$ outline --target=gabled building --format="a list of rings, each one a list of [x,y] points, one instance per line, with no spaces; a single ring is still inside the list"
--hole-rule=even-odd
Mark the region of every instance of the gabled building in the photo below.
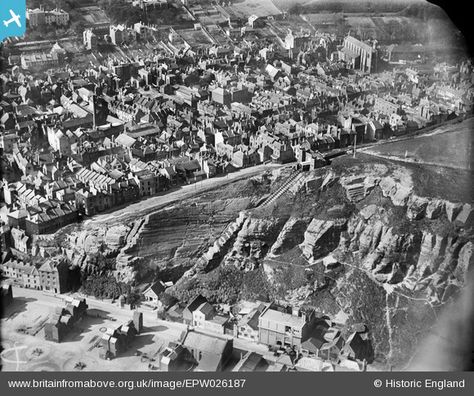
[[[233,341],[228,339],[218,337],[200,333],[193,331],[189,331],[182,342],[182,346],[187,349],[190,353],[189,359],[193,362],[195,366],[194,371],[214,372],[218,372],[222,371],[232,356],[233,346]]]
[[[86,313],[88,307],[84,298],[76,299],[76,298],[66,304],[66,307],[56,307],[54,313],[50,316],[49,320],[45,325],[45,340],[61,343],[67,335],[73,328],[76,323],[81,320]]]
[[[364,72],[370,73],[376,71],[377,67],[377,52],[375,48],[375,44],[372,46],[349,35],[344,38],[343,46],[340,52],[340,58],[344,61],[353,69],[359,69]]]
[[[238,338],[247,339],[253,341],[257,341],[259,338],[259,318],[262,313],[266,308],[266,307],[263,303],[246,315],[240,319],[236,325],[235,332]]]
[[[214,333],[221,334],[225,334],[225,326],[229,319],[228,317],[220,315],[216,313],[213,306],[207,302],[203,302],[197,309],[193,311],[193,319],[192,323],[195,328],[197,328]]]
[[[41,290],[48,291],[56,293],[63,293],[69,291],[69,265],[63,260],[57,260],[55,261],[51,260],[47,260],[39,269],[40,278],[41,286]]]
[[[34,213],[29,214],[25,221],[25,231],[28,236],[44,234],[50,234],[55,232],[63,226],[76,222],[78,219],[78,211],[74,203],[54,202],[48,201],[36,208],[40,210],[35,210]]]
[[[23,285],[24,287],[34,289],[41,290],[41,279],[39,271],[34,265],[30,265],[32,266],[25,267],[23,271],[23,277],[22,275]]]
[[[29,238],[26,234],[24,230],[14,227],[11,230],[12,248],[20,252],[21,253],[27,254],[28,252],[28,244]]]
[[[197,309],[204,303],[207,302],[206,298],[201,295],[198,295],[187,304],[182,313],[183,321],[186,325],[187,324],[191,325],[193,321],[193,312]]]
[[[166,286],[163,281],[159,281],[155,282],[146,289],[143,293],[143,294],[145,301],[151,302],[156,304],[159,300],[160,295],[165,291],[166,287]]]

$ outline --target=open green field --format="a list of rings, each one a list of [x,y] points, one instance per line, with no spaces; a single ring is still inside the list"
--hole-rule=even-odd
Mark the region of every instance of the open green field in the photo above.
[[[97,6],[93,6],[89,7],[82,7],[78,9],[86,23],[92,26],[98,24],[110,23],[110,19],[107,16],[104,10],[103,10]]]
[[[228,8],[236,15],[243,18],[247,18],[254,15],[261,17],[265,17],[271,15],[276,15],[281,14],[281,11],[275,6],[271,0],[233,0]]]
[[[444,166],[459,169],[473,170],[472,157],[473,152],[472,148],[474,139],[474,119],[471,118],[460,123],[456,123],[441,127],[436,130],[437,133],[400,141],[381,144],[368,149],[367,152],[377,155],[389,156],[391,158],[397,158],[411,162],[422,163],[432,165]]]

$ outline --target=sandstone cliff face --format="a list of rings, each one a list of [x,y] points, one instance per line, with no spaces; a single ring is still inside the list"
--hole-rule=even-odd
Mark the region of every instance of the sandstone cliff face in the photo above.
[[[385,177],[380,181],[379,185],[382,190],[384,196],[390,198],[395,206],[404,206],[407,202],[412,191],[411,190],[410,186],[405,184],[399,183],[392,177]]]
[[[464,280],[463,276],[472,264],[472,243],[465,237],[450,237],[438,234],[430,228],[431,222],[450,222],[454,224],[468,226],[471,219],[471,206],[453,203],[441,199],[419,196],[413,193],[413,185],[410,175],[404,170],[398,168],[391,172],[384,165],[369,171],[363,170],[356,175],[340,177],[331,170],[317,177],[303,176],[298,188],[309,190],[315,195],[330,192],[338,182],[347,191],[346,198],[359,206],[348,218],[327,218],[291,216],[285,219],[273,217],[263,218],[254,216],[251,209],[238,217],[234,223],[221,234],[203,257],[206,263],[223,256],[222,264],[233,265],[246,271],[255,269],[264,262],[269,274],[274,272],[274,263],[290,261],[294,264],[312,266],[331,254],[342,263],[365,271],[380,286],[386,285],[414,292],[424,291],[447,286],[461,287]],[[364,203],[376,189],[394,205]],[[411,226],[405,229],[393,225],[401,220],[402,216]],[[281,205],[289,196],[278,199]],[[202,263],[198,263],[201,269],[207,267]],[[314,180],[319,180],[315,185],[310,184]]]
[[[407,170],[380,165],[336,172],[332,169],[313,174],[303,174],[295,185],[276,199],[271,208],[249,209],[235,217],[227,227],[210,242],[210,246],[181,279],[194,277],[219,265],[232,265],[247,272],[262,265],[268,279],[277,287],[285,283],[295,285],[286,288],[284,300],[294,305],[311,304],[332,317],[341,312],[353,321],[366,323],[371,329],[375,353],[398,368],[402,368],[422,337],[435,321],[438,310],[462,288],[468,271],[473,269],[473,240],[467,231],[472,224],[471,206],[415,194],[412,178]],[[294,204],[301,205],[301,212],[284,210]],[[299,280],[294,283],[285,274]]]
[[[250,217],[245,220],[242,226],[241,230],[237,233],[235,241],[224,261],[225,265],[232,264],[246,271],[250,271],[256,268],[267,253],[275,241],[283,225],[281,220],[272,218],[264,219]]]
[[[325,256],[335,249],[339,242],[339,236],[344,223],[326,220],[313,219],[307,228],[304,234],[304,240],[300,247],[303,255],[308,261],[310,263]]]
[[[425,214],[427,219],[433,220],[439,218],[445,211],[446,206],[446,202],[442,200],[438,199],[433,199],[428,201],[428,203],[426,207],[426,211]]]
[[[340,179],[340,183],[346,191],[348,199],[356,204],[360,203],[359,211],[349,218],[346,232],[342,234],[337,252],[341,260],[350,256],[351,262],[372,273],[379,281],[400,284],[400,286],[418,290],[426,288],[433,283],[433,277],[438,282],[454,283],[450,276],[456,272],[455,280],[462,283],[463,279],[460,275],[465,272],[472,255],[472,242],[468,242],[470,235],[461,238],[438,235],[430,229],[431,222],[436,221],[447,226],[449,222],[456,226],[471,227],[473,220],[473,210],[470,204],[454,203],[438,198],[424,197],[414,194],[412,176],[405,168],[395,168],[391,173],[382,168],[368,172],[361,168],[356,176],[345,176]],[[367,186],[379,187],[383,197],[389,198],[394,207],[402,208],[396,214],[406,216],[412,226],[404,232],[393,228],[394,216],[387,213],[386,207],[380,207],[374,204],[364,205],[363,200],[367,195]]]
[[[404,328],[417,327],[417,337],[421,337],[435,319],[431,315],[462,287],[468,271],[474,270],[473,241],[468,231],[472,224],[472,209],[470,205],[415,194],[411,177],[406,170],[381,165],[336,171],[332,169],[300,174],[296,182],[275,199],[271,206],[252,208],[264,196],[258,197],[251,203],[247,198],[206,199],[189,201],[126,225],[74,233],[68,247],[68,256],[79,258],[102,249],[116,253],[116,277],[128,282],[147,277],[147,269],[157,271],[175,281],[181,282],[212,270],[221,265],[232,265],[247,272],[262,266],[273,282],[284,282],[288,278],[276,276],[289,267],[301,270],[305,274],[313,274],[302,287],[300,282],[288,288],[285,299],[295,305],[316,301],[315,306],[329,315],[335,315],[340,311],[354,320],[366,323],[372,328],[376,352],[384,356],[405,356],[416,346],[416,337],[408,343],[399,333]],[[301,211],[279,210],[300,204]],[[439,232],[449,226],[454,230],[449,233]],[[423,323],[418,326],[419,317]]]
[[[281,230],[275,242],[270,249],[269,256],[277,256],[284,252],[293,248],[302,242],[304,237],[303,235],[308,226],[312,219],[310,218],[302,218],[290,217]]]
[[[101,250],[106,250],[112,252],[116,251],[121,248],[124,244],[131,227],[127,225],[115,225],[108,227],[99,227],[99,226],[85,230],[76,231],[70,234],[68,240],[69,240],[69,244],[76,252],[91,253],[95,253]]]
[[[459,287],[463,285],[464,280],[463,276],[472,265],[472,243],[464,238],[450,237],[435,234],[429,231],[419,231],[414,234],[395,232],[382,214],[374,214],[368,219],[364,217],[364,210],[352,216],[335,252],[342,262],[345,260],[362,269],[371,273],[378,282],[396,284],[411,290],[421,290],[425,289],[436,280],[455,284]],[[437,277],[433,278],[436,273]]]
[[[463,246],[459,252],[458,258],[458,262],[453,274],[457,280],[461,282],[465,280],[468,272],[474,270],[474,246],[473,242],[469,241]]]
[[[340,179],[340,183],[346,191],[349,200],[356,203],[364,199],[377,185],[381,190],[383,196],[389,198],[394,206],[402,207],[406,207],[406,216],[411,221],[424,219],[435,220],[445,215],[450,222],[458,222],[465,225],[471,225],[474,219],[474,210],[470,204],[455,203],[440,199],[427,197],[422,197],[413,193],[413,186],[409,175],[399,172],[393,175],[381,177],[369,175],[364,175],[360,177],[348,177]]]

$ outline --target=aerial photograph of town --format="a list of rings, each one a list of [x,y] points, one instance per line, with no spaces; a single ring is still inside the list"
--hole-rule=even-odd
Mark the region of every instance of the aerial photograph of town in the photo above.
[[[6,37],[0,45],[0,192],[1,370],[75,372],[112,371],[167,372],[380,372],[422,370],[449,371],[474,370],[471,345],[474,308],[474,240],[473,148],[474,62],[465,36],[441,7],[421,0],[26,0],[26,17],[12,10],[0,18],[3,29],[25,24],[24,36]]]

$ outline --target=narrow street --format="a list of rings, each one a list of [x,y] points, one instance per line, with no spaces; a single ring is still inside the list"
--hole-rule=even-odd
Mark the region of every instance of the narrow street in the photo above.
[[[182,186],[174,190],[162,193],[159,195],[144,199],[138,202],[132,203],[114,211],[96,215],[88,219],[84,222],[84,226],[90,225],[95,223],[100,224],[105,224],[108,222],[125,221],[128,216],[135,218],[139,216],[143,216],[173,203],[202,193],[216,188],[221,187],[239,180],[251,178],[264,172],[280,168],[288,165],[273,164],[271,163],[242,169],[238,172],[227,174],[226,176],[210,178],[193,184]]]

